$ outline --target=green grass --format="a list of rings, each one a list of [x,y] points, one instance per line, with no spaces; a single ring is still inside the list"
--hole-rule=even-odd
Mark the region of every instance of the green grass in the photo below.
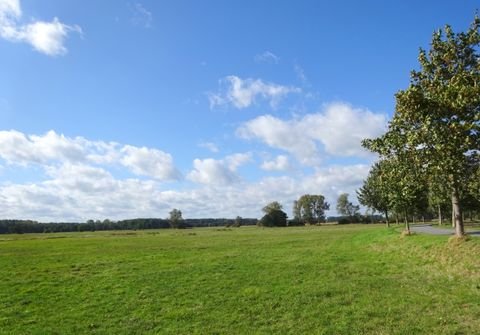
[[[0,334],[480,334],[480,238],[461,243],[448,242],[448,237],[417,235],[401,238],[396,228],[388,229],[378,225],[337,226],[264,229],[254,227],[231,229],[208,228],[178,231],[166,230],[159,231],[8,235],[0,235]]]

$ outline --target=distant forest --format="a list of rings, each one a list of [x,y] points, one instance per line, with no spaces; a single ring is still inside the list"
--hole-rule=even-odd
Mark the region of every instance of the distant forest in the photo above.
[[[84,223],[62,222],[55,222],[45,223],[29,220],[0,220],[0,234],[46,233],[61,232],[101,231],[112,230],[133,230],[156,229],[171,228],[170,220],[157,218],[138,218],[118,221],[102,220],[90,220]],[[207,218],[203,219],[184,219],[179,228],[207,227],[226,226],[257,225],[257,219],[245,218],[230,219],[215,218]]]

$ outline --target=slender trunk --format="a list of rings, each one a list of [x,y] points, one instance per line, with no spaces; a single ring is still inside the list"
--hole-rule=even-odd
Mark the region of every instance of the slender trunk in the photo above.
[[[451,223],[453,228],[455,228],[455,208],[454,210],[453,201],[452,203],[452,214]],[[453,195],[452,198],[453,200]]]
[[[410,226],[408,220],[408,216],[406,212],[405,215],[405,231],[406,229],[407,233],[410,233]]]
[[[464,229],[463,219],[460,202],[459,198],[458,189],[456,188],[455,187],[452,193],[452,207],[454,214],[455,229],[455,233],[457,237],[461,237],[465,234]]]
[[[386,224],[387,228],[391,227],[390,226],[388,214],[388,210],[385,210]]]
[[[426,216],[422,215],[422,223],[425,224],[425,217]]]
[[[439,204],[438,209],[438,219],[439,225],[442,225],[443,223],[442,218],[442,214],[441,207]]]
[[[412,217],[412,223],[415,224],[416,222],[416,218],[414,214]]]
[[[399,221],[398,214],[395,215],[396,223],[398,225],[399,225]]]

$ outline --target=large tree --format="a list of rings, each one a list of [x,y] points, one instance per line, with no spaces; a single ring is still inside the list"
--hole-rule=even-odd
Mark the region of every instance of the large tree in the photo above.
[[[287,214],[282,210],[283,206],[275,200],[261,209],[266,214],[259,220],[258,225],[268,227],[272,227],[276,226],[279,227],[283,227],[287,225]]]
[[[444,31],[439,30],[433,34],[430,51],[421,50],[419,55],[420,69],[411,73],[411,80],[408,89],[397,92],[395,114],[385,135],[373,141],[365,142],[366,146],[386,157],[395,157],[401,166],[408,167],[408,162],[404,158],[415,161],[421,172],[442,180],[449,189],[455,221],[456,235],[461,237],[464,233],[462,214],[461,194],[465,191],[471,176],[471,161],[478,163],[478,154],[480,146],[480,57],[478,50],[480,43],[480,19],[476,16],[474,21],[466,32],[454,33],[450,26],[446,26]]]
[[[329,210],[329,204],[325,201],[325,197],[322,195],[314,195],[306,194],[301,196],[298,200],[294,201],[293,209],[294,219],[299,222],[304,223],[315,224],[320,223],[325,221],[325,211]]]

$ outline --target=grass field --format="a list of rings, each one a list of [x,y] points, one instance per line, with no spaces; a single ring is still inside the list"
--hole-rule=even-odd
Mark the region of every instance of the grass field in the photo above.
[[[0,235],[0,334],[480,334],[480,238],[461,243],[448,242],[448,237],[417,235],[401,238],[395,228],[389,229],[376,225],[347,225],[341,226],[262,229],[254,227],[229,229],[215,228],[130,232],[124,231],[87,233]]]

